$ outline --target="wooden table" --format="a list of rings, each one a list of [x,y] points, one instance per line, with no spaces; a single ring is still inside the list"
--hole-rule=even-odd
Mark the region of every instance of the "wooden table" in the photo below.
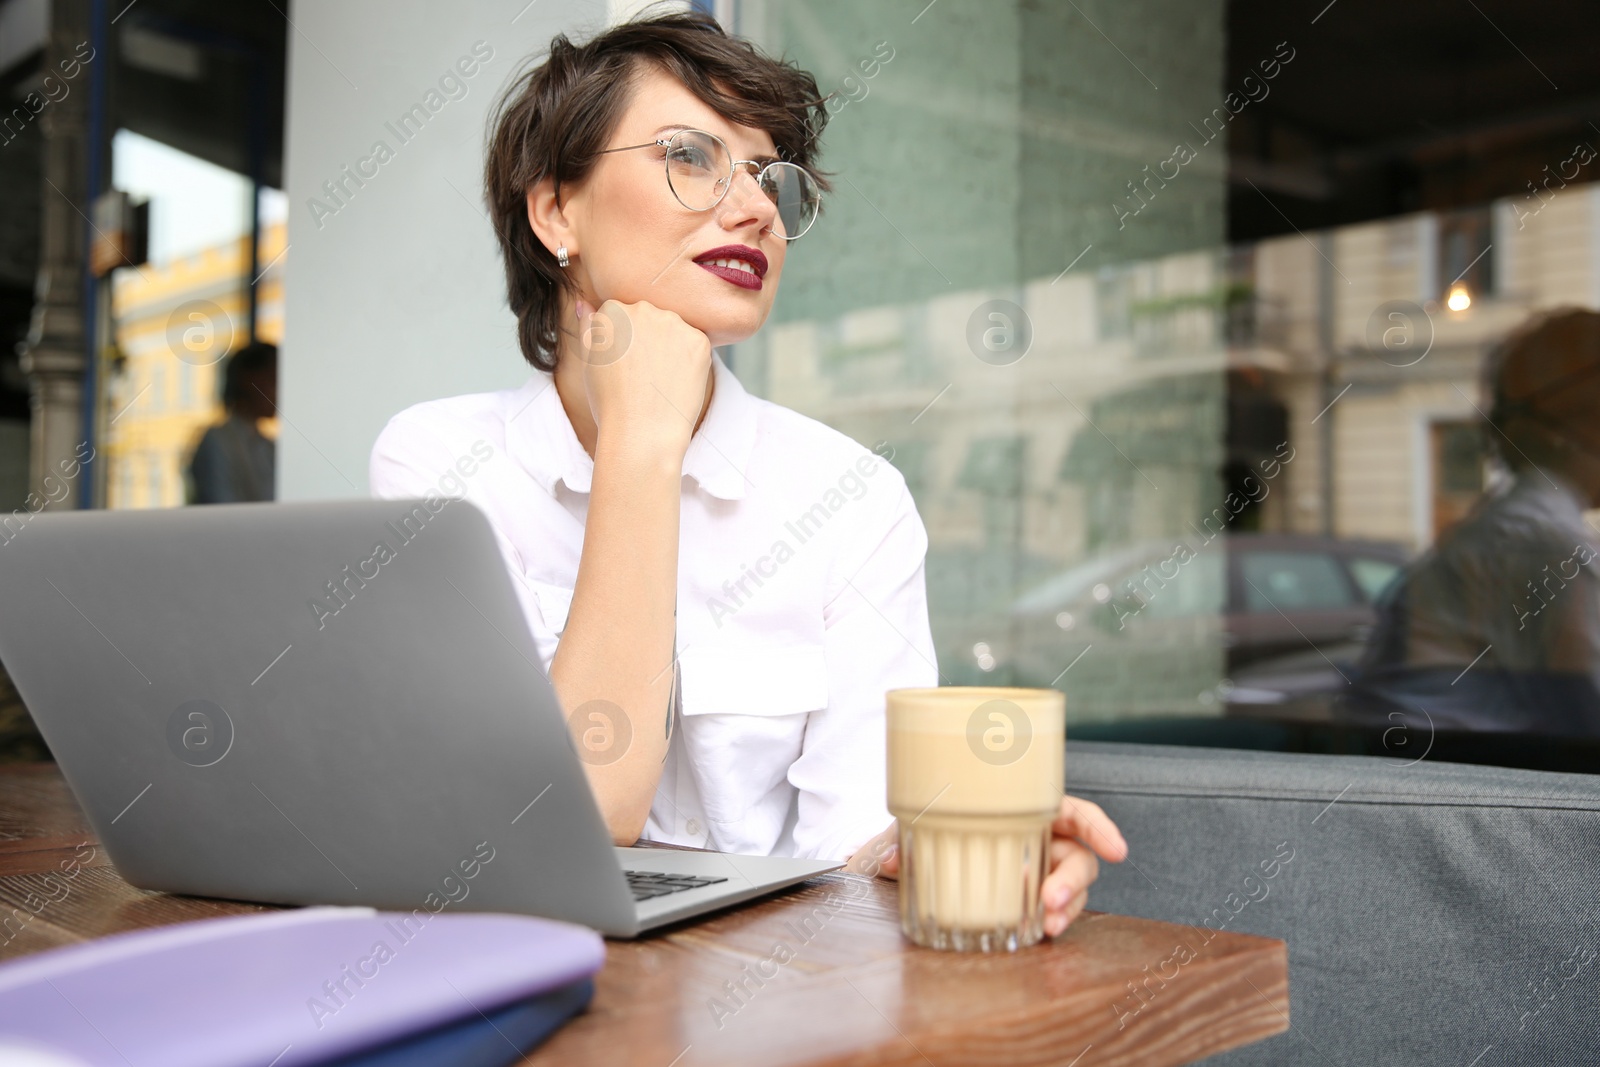
[[[1055,940],[1009,955],[968,955],[923,950],[904,941],[898,927],[894,882],[835,873],[814,879],[797,890],[633,942],[611,941],[591,1007],[523,1062],[528,1065],[628,1064],[649,1067],[779,1064],[875,1065],[1046,1064],[1080,1067],[1181,1065],[1288,1029],[1287,949],[1284,942],[1225,932],[1211,935],[1194,927],[1089,912]],[[51,763],[0,767],[0,958],[14,957],[129,929],[264,910],[262,906],[143,891],[124,883],[97,845],[63,780]]]

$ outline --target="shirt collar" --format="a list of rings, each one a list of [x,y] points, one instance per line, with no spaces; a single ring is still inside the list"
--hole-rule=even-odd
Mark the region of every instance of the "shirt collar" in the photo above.
[[[594,462],[581,445],[562,404],[550,373],[537,370],[523,386],[509,394],[505,441],[510,454],[547,493],[553,493],[556,482],[564,482],[572,492],[590,493]],[[693,478],[698,486],[719,499],[743,499],[749,482],[746,475],[756,436],[755,401],[714,350],[712,358],[713,394],[709,407],[684,456],[683,473]]]
[[[692,438],[684,459],[684,473],[693,478],[700,487],[718,498],[731,500],[744,498],[749,484],[747,473],[755,443],[757,422],[756,403],[718,354],[713,350],[712,371],[714,380],[713,395],[704,419]]]

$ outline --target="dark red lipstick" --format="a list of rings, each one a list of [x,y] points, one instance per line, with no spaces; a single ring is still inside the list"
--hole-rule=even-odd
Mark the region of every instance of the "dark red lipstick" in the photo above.
[[[693,261],[711,273],[731,283],[750,290],[760,290],[768,265],[765,255],[757,249],[742,245],[727,245],[711,249],[695,257]]]

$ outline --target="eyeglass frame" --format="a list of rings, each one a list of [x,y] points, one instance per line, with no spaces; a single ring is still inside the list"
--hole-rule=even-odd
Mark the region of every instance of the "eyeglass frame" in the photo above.
[[[794,167],[815,183],[815,179],[802,167],[784,160],[771,160],[765,163],[758,160],[731,160],[727,187],[713,203],[705,208],[693,208],[685,204],[672,182],[670,171],[670,157],[664,155],[663,165],[669,188],[678,202],[688,210],[698,212],[713,210],[725,199],[732,187],[734,172],[741,166],[759,167],[753,176],[759,188],[761,178],[771,167],[780,166]],[[597,155],[653,147],[669,148],[674,139],[686,133],[694,133],[717,140],[731,159],[732,151],[721,137],[711,132],[690,127],[682,127],[665,139],[658,138],[650,142],[599,150]],[[819,191],[817,198],[818,211],[814,212],[804,229],[792,237],[778,234],[769,227],[769,231],[785,242],[796,241],[812,228],[820,212],[821,196]]]

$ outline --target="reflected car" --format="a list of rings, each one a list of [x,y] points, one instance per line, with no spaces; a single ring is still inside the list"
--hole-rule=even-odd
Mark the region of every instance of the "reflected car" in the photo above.
[[[1230,534],[1202,544],[1198,539],[1144,542],[1091,558],[1044,580],[1017,596],[992,618],[969,627],[941,650],[940,662],[952,684],[1052,686],[1067,693],[1074,719],[1216,712],[1219,704],[1273,704],[1339,688],[1376,623],[1374,603],[1408,560],[1406,549],[1391,543],[1277,534]]]

